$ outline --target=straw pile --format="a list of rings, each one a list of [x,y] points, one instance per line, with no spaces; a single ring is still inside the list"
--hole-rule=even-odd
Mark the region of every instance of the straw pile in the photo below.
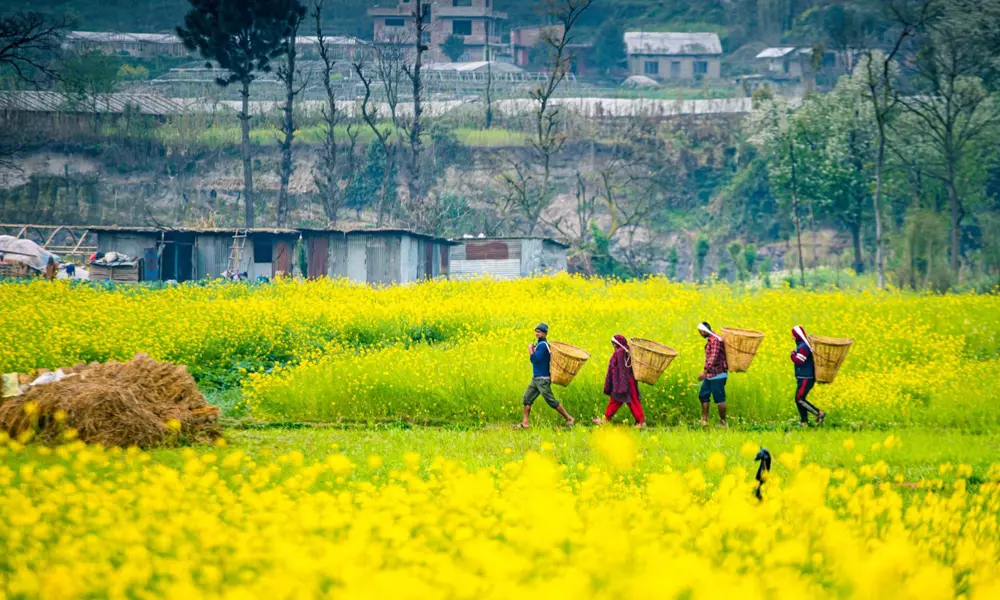
[[[577,373],[590,358],[590,354],[581,349],[565,343],[557,342],[548,342],[551,354],[550,370],[552,383],[564,387],[569,385]]]
[[[45,442],[65,441],[67,430],[75,430],[77,437],[84,442],[121,447],[135,446],[146,447],[196,441],[210,441],[222,435],[215,423],[219,412],[217,408],[208,404],[185,367],[155,361],[144,354],[138,354],[126,363],[113,362],[74,367],[74,375],[60,381],[31,387],[24,394],[5,400],[0,406],[0,429],[15,438],[30,430],[35,430],[35,438]]]

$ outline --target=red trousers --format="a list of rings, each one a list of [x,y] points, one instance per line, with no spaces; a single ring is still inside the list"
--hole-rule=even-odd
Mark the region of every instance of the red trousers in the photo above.
[[[646,422],[642,406],[638,394],[635,381],[631,379],[630,384],[630,392],[631,400],[628,404],[630,410],[637,424]],[[618,401],[614,396],[611,396],[605,414],[605,420],[609,422],[625,402]]]

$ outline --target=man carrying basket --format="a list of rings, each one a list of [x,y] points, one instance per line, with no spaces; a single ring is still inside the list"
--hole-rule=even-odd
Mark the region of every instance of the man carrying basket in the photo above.
[[[557,411],[566,421],[566,426],[572,426],[576,420],[570,415],[554,396],[551,389],[551,374],[550,369],[551,353],[547,339],[548,327],[546,323],[541,323],[535,328],[536,343],[529,344],[529,354],[533,372],[533,377],[523,396],[523,420],[513,427],[517,429],[526,429],[530,427],[530,414],[532,405],[540,394],[549,406]]]
[[[699,394],[702,410],[701,426],[708,425],[710,399],[714,399],[719,411],[720,427],[727,427],[726,416],[726,399],[725,388],[728,376],[728,366],[723,338],[712,331],[710,326],[707,322],[703,322],[698,325],[699,334],[707,340],[705,348],[705,362],[703,372],[699,374],[698,379],[702,382]]]

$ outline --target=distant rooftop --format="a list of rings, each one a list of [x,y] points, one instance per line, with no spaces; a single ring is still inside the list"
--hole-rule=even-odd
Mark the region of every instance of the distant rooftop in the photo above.
[[[125,43],[136,42],[165,44],[182,43],[181,39],[173,33],[150,33],[114,32],[71,31],[66,36],[66,40],[70,42],[77,41],[97,43]],[[332,45],[355,45],[359,42],[357,38],[341,36],[324,36],[325,43]],[[305,46],[318,45],[318,38],[314,36],[296,36],[296,44]]]
[[[767,48],[755,56],[759,59],[768,58],[780,58],[792,53],[795,49],[795,47],[770,47],[772,48]]]
[[[479,72],[486,72],[488,64],[491,70],[498,73],[522,73],[525,71],[517,66],[509,63],[480,61],[474,61],[472,62],[444,63],[430,63],[425,67],[431,71]]]
[[[646,32],[625,32],[624,39],[628,54],[661,55],[693,55],[722,54],[722,49],[720,39],[716,33],[692,33],[670,32],[666,33]]]

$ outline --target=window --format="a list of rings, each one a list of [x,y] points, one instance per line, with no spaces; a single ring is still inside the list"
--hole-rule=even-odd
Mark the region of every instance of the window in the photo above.
[[[707,74],[708,70],[708,61],[695,61],[693,64],[693,73],[696,75],[702,75]]]
[[[648,61],[643,64],[643,71],[645,75],[659,75],[659,61]]]
[[[421,43],[425,45],[430,45],[431,43],[431,33],[428,31],[423,31],[421,37]]]
[[[257,263],[271,263],[272,261],[273,247],[271,241],[267,240],[254,240],[253,244],[254,262]]]
[[[472,35],[472,21],[468,20],[454,20],[452,23],[452,33],[455,35],[460,35],[467,36]]]
[[[680,61],[671,61],[670,72],[671,77],[678,78],[681,76],[681,65]]]
[[[472,0],[452,0],[452,6],[457,7],[472,7]]]
[[[385,28],[401,28],[405,26],[404,19],[400,18],[385,18]]]

